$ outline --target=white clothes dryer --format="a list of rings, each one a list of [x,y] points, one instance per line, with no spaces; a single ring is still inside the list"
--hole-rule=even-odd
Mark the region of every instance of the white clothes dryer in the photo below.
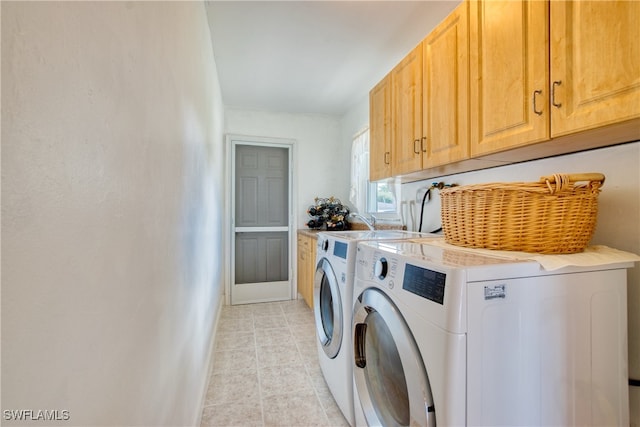
[[[588,268],[567,267],[547,272],[535,261],[516,261],[481,255],[469,250],[452,250],[427,243],[395,242],[361,242],[357,249],[352,326],[355,426],[478,426],[629,425],[627,360],[626,271],[633,263],[618,263]]]
[[[337,404],[350,425],[354,425],[352,369],[351,364],[353,348],[350,338],[353,290],[354,266],[357,242],[369,240],[385,240],[441,238],[441,235],[394,230],[378,230],[374,231],[358,231],[322,232],[318,233],[316,267],[314,282],[314,307],[319,363],[326,382]]]

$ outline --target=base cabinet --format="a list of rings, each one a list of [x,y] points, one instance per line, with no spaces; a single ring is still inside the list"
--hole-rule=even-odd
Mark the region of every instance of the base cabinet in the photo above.
[[[309,307],[313,309],[313,293],[315,270],[316,248],[317,237],[304,234],[299,232],[297,238],[297,291],[303,298]]]

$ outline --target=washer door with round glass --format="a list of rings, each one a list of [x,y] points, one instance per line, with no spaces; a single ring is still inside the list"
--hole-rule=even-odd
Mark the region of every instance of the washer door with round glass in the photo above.
[[[339,352],[342,340],[343,332],[343,316],[340,292],[337,279],[333,269],[330,263],[326,258],[322,258],[317,265],[314,280],[314,310],[317,335],[319,340],[326,355],[330,358],[335,358]]]
[[[354,382],[368,426],[427,426],[431,427],[436,425],[434,404],[427,373],[416,343],[403,317],[393,302],[380,289],[368,288],[363,291],[355,302],[353,323],[354,353]]]

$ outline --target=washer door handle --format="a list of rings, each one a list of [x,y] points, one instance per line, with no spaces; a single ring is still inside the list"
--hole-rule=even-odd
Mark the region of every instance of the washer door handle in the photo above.
[[[359,368],[366,368],[365,340],[367,324],[363,323],[356,323],[354,326],[354,353],[355,365]]]

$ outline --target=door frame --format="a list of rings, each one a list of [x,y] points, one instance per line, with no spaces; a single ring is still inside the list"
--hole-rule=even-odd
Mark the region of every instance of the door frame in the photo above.
[[[289,202],[290,210],[289,214],[288,255],[289,266],[288,271],[290,286],[290,299],[297,299],[296,283],[294,273],[296,240],[297,218],[293,211],[297,205],[297,185],[294,177],[296,153],[296,141],[292,139],[250,136],[237,134],[226,134],[225,139],[225,164],[226,168],[225,197],[224,222],[225,226],[224,241],[223,247],[225,248],[224,260],[225,270],[225,305],[231,305],[231,294],[233,285],[235,281],[235,222],[234,218],[235,198],[232,191],[235,183],[235,145],[250,145],[266,147],[284,148],[288,149],[289,165],[288,177],[289,181]]]

